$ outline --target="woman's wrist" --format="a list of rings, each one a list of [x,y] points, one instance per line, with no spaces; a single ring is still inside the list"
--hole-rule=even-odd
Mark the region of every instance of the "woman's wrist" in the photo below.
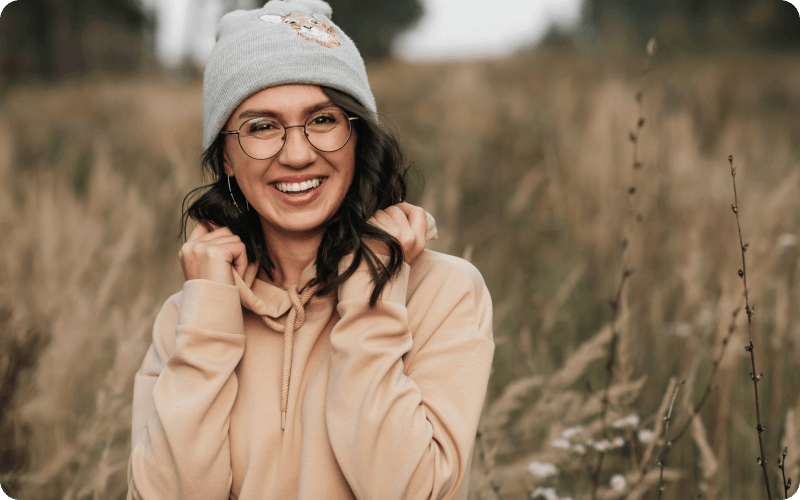
[[[231,333],[243,333],[243,319],[238,288],[234,285],[230,285],[200,278],[186,281],[184,285],[178,325],[201,328],[207,330]]]

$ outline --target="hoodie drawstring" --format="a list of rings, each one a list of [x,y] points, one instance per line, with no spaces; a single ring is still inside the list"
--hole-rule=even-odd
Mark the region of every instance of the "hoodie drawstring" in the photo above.
[[[288,403],[289,383],[291,368],[293,345],[293,339],[294,331],[302,326],[305,320],[305,315],[304,306],[319,287],[318,284],[308,287],[300,294],[297,293],[297,286],[292,286],[287,289],[292,305],[289,311],[287,319],[283,325],[272,319],[267,316],[261,316],[268,327],[284,334],[284,346],[280,409],[281,407],[281,429],[284,430]]]

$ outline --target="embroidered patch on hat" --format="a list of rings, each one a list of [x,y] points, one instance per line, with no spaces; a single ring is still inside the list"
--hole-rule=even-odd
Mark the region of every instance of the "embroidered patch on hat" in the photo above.
[[[336,36],[334,29],[322,19],[316,18],[314,14],[309,15],[304,12],[295,12],[287,16],[277,15],[264,15],[259,17],[260,20],[273,24],[286,24],[293,28],[304,40],[316,42],[324,47],[331,48],[338,47],[340,44]]]

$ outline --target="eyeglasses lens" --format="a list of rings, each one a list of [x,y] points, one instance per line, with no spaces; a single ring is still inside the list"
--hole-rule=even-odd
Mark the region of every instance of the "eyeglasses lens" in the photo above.
[[[270,158],[278,154],[282,148],[286,139],[287,132],[283,125],[277,119],[268,117],[258,117],[245,122],[239,129],[239,141],[242,148],[247,155],[256,159],[265,159]],[[351,122],[343,111],[336,109],[327,109],[312,114],[305,123],[305,131],[308,141],[317,149],[324,152],[332,152],[342,148],[349,140],[351,133]]]

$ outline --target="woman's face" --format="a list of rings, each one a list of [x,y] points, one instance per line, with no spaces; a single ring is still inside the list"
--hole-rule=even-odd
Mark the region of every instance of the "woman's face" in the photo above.
[[[340,206],[352,182],[354,173],[356,137],[354,130],[346,145],[335,152],[321,152],[311,145],[303,133],[302,127],[314,110],[327,103],[331,107],[335,107],[317,85],[283,85],[262,90],[248,97],[232,114],[223,130],[238,130],[243,123],[258,117],[275,117],[286,127],[301,126],[286,129],[286,138],[282,149],[275,157],[257,161],[244,153],[234,134],[226,136],[224,148],[224,166],[226,175],[235,177],[252,210],[258,211],[265,232],[308,234],[322,231],[324,223],[334,215]],[[292,191],[306,187],[300,192]]]

